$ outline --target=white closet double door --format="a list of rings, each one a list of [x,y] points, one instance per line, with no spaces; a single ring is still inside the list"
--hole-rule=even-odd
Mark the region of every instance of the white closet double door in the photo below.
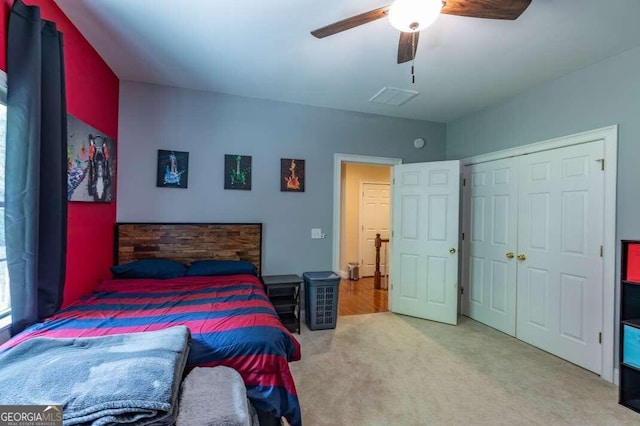
[[[601,255],[604,227],[603,221],[604,179],[600,161],[604,155],[604,141],[598,141],[467,166],[470,185],[465,193],[467,208],[468,253],[464,256],[467,282],[463,300],[463,314],[597,373],[601,373],[601,350],[599,338],[602,325],[603,263]]]

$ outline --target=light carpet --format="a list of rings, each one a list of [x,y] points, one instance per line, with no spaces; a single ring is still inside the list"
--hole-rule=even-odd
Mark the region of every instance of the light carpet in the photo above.
[[[602,379],[597,375],[465,317],[461,317],[457,327],[388,313],[373,314],[339,317],[337,329],[311,331],[304,326],[299,339],[302,345],[303,360],[290,364],[300,398],[304,426],[332,425],[640,425],[640,415],[618,404],[618,388]]]

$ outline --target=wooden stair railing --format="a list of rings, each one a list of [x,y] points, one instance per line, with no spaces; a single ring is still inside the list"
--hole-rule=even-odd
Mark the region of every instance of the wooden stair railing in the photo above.
[[[381,282],[380,261],[380,249],[383,243],[388,243],[390,239],[384,239],[380,238],[380,234],[378,233],[376,234],[375,243],[376,253],[375,262],[374,285],[374,289],[381,289]]]

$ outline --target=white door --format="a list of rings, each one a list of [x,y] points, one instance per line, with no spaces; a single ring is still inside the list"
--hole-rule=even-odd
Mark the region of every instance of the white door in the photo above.
[[[460,177],[460,161],[445,161],[428,163],[406,164],[394,166],[393,207],[390,272],[391,294],[391,308],[392,312],[453,324],[457,324],[458,296],[458,232]]]
[[[381,239],[389,239],[390,186],[388,183],[371,183],[363,182],[362,187],[361,214],[361,246],[360,251],[362,254],[360,272],[362,276],[373,276],[375,271],[375,237],[379,232]],[[386,266],[385,261],[381,255],[380,261],[381,265],[381,271],[386,271]]]
[[[517,169],[517,159],[509,158],[469,166],[467,173],[469,177],[469,227],[467,247],[470,253],[464,257],[468,272],[468,284],[463,295],[464,314],[474,319],[515,337],[516,329],[516,273],[517,261],[515,257],[517,246],[517,210],[518,206]]]
[[[517,337],[540,348],[597,373],[601,373],[601,351],[599,341],[602,319],[603,275],[603,260],[600,252],[603,241],[603,214],[604,176],[599,161],[604,155],[604,141],[598,141],[519,157],[519,209],[517,295]]]

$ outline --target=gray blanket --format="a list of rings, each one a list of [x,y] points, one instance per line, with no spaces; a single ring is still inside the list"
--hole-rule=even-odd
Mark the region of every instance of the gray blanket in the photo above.
[[[0,405],[63,405],[63,421],[65,425],[111,425],[125,423],[129,425],[170,424],[174,421],[178,392],[189,349],[190,335],[187,327],[173,327],[158,331],[106,336],[102,337],[57,339],[38,337],[24,342],[0,355]]]

